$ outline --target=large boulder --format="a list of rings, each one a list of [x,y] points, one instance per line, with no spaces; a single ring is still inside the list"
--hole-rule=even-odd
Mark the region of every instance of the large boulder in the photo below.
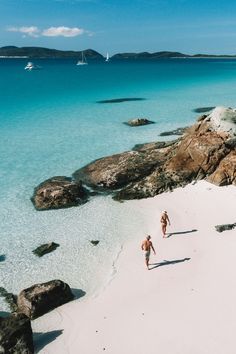
[[[4,318],[0,317],[0,353],[5,354],[34,354],[33,338],[31,325],[30,320],[26,315],[21,313],[19,314],[13,314],[8,317]]]
[[[17,299],[18,311],[23,313],[27,316],[32,319],[36,318],[61,305],[72,300],[74,297],[70,288],[69,285],[60,280],[53,280],[48,282],[34,285],[29,288],[22,290],[19,295]]]
[[[34,205],[37,210],[41,210],[56,209],[68,207],[80,205],[88,200],[88,191],[84,188],[79,180],[74,181],[70,178],[62,176],[57,176],[49,179],[43,182],[35,188],[33,197],[31,199]]]
[[[76,171],[73,175],[75,180],[81,180],[85,184],[91,187],[106,190],[114,190],[122,187],[133,181],[137,180],[151,173],[155,166],[163,159],[161,150],[153,150],[152,152],[146,153],[131,151],[102,158],[95,161]]]
[[[221,136],[214,131],[210,131],[204,126],[201,127],[197,124],[194,129],[184,136],[176,150],[174,155],[167,161],[164,167],[165,173],[172,177],[175,180],[179,182],[190,182],[196,179],[200,179],[214,172],[220,162],[230,151],[226,146]]]

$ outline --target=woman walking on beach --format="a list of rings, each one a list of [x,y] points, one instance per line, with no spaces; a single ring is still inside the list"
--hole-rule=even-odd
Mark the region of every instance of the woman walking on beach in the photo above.
[[[163,238],[165,238],[167,225],[167,221],[168,222],[170,227],[170,221],[168,216],[167,211],[163,211],[162,215],[161,216],[161,220],[160,218],[161,225],[163,236]]]

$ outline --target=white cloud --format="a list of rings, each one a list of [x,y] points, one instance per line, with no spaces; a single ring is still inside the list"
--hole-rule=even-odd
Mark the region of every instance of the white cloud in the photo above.
[[[11,27],[7,28],[7,31],[14,32],[19,32],[24,34],[24,36],[27,35],[33,37],[38,37],[40,33],[40,29],[39,31],[38,27],[34,26],[24,27],[24,26],[22,27]]]
[[[55,37],[59,36],[68,37],[73,37],[81,35],[85,33],[85,30],[77,27],[72,28],[63,26],[58,26],[60,27],[51,27],[47,29],[44,29],[41,34],[44,36]]]
[[[76,27],[68,27],[64,26],[52,27],[41,30],[36,26],[32,26],[26,27],[27,26],[24,26],[20,27],[8,27],[6,30],[10,32],[18,32],[23,34],[23,37],[28,37],[26,36],[34,37],[36,38],[41,36],[52,37],[57,37],[61,36],[66,37],[75,37],[80,35],[87,34],[88,36],[92,36],[93,34],[92,32]]]

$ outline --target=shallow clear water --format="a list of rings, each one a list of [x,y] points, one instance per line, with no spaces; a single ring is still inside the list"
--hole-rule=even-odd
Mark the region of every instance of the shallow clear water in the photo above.
[[[90,295],[111,272],[111,265],[124,240],[135,235],[140,238],[147,228],[141,212],[138,216],[128,203],[121,204],[115,202],[109,197],[96,197],[84,206],[63,210],[40,212],[35,211],[30,200],[34,187],[47,178],[58,175],[70,176],[76,169],[99,157],[131,149],[135,144],[157,140],[162,140],[157,136],[162,131],[192,124],[197,114],[191,110],[198,107],[221,105],[234,106],[236,99],[236,60],[222,60],[180,59],[164,60],[153,63],[92,63],[84,67],[78,67],[72,60],[36,60],[35,63],[42,66],[42,70],[27,72],[23,69],[27,61],[20,59],[0,59],[0,129],[1,133],[0,152],[1,197],[0,212],[1,234],[1,244],[0,255],[6,255],[6,260],[0,263],[0,284],[9,291],[16,292],[34,283],[59,278],[69,283],[72,288],[81,288]],[[57,242],[61,245],[56,251],[41,258],[36,258],[31,251],[40,244],[49,241]],[[143,127],[131,128],[121,123],[135,117],[145,117],[157,123]],[[100,100],[124,97],[140,97],[146,100],[107,104],[95,103]],[[96,248],[89,243],[90,239],[100,239],[100,243]],[[5,305],[1,302],[2,308],[6,309]]]

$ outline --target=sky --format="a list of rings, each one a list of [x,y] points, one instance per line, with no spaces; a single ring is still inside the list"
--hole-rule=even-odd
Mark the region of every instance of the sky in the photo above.
[[[9,45],[22,46],[36,46],[66,50],[84,50],[90,48],[95,50],[104,55],[107,51],[111,54],[126,52],[137,52],[177,51],[188,54],[204,53],[215,54],[236,54],[236,1],[232,0],[119,0],[0,0],[0,47]]]

